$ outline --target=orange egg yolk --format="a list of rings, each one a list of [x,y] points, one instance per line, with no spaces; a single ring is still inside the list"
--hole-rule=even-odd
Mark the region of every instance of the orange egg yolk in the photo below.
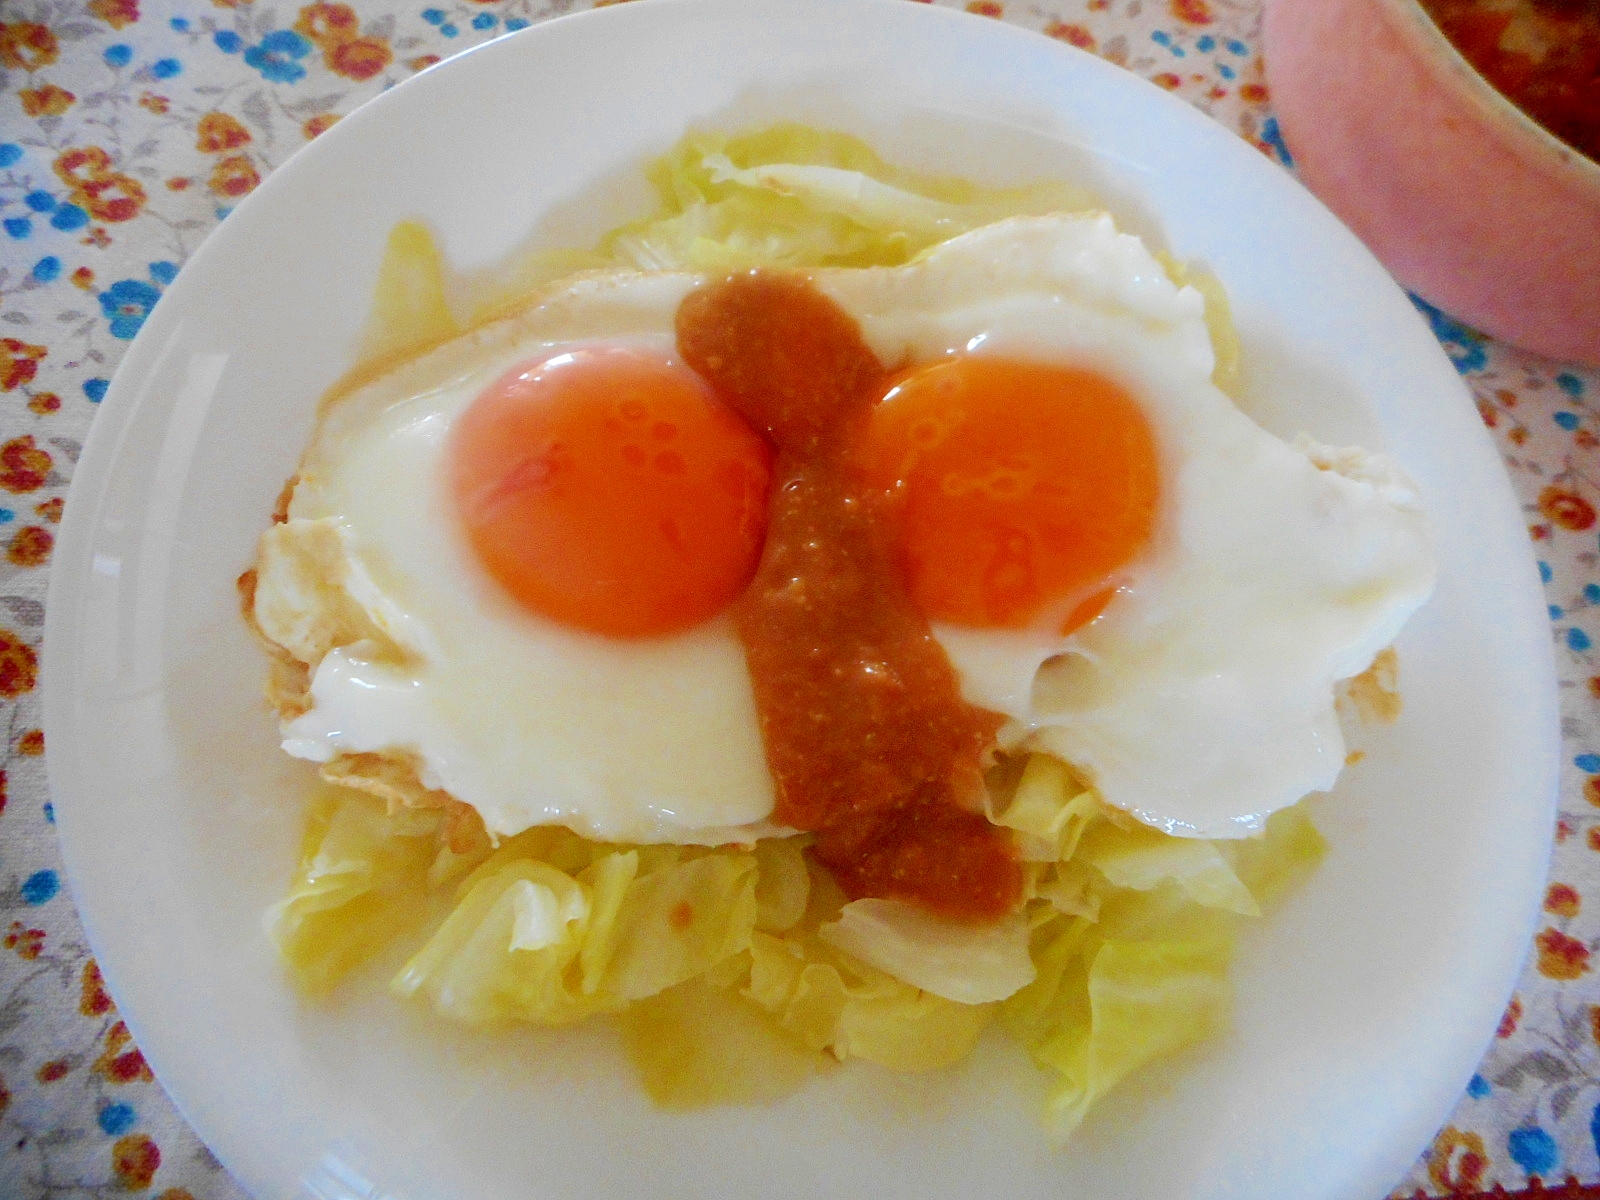
[[[477,397],[454,429],[448,455],[449,488],[470,544],[491,576],[526,607],[565,625],[617,637],[660,636],[689,628],[720,612],[745,588],[755,569],[764,537],[771,456],[768,446],[689,369],[643,349],[611,346],[578,348],[515,368]]]
[[[861,458],[870,481],[892,493],[899,516],[904,569],[912,596],[928,620],[988,628],[1049,627],[1067,633],[1095,618],[1114,594],[1119,574],[1150,542],[1159,500],[1158,454],[1152,430],[1138,403],[1118,384],[1092,371],[974,355],[921,368],[900,378],[874,410]]]

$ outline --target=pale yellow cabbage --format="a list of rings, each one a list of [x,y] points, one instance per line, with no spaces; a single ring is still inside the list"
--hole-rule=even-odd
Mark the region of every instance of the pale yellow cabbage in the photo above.
[[[1278,811],[1268,818],[1264,833],[1259,837],[1217,844],[1221,850],[1231,858],[1235,872],[1251,891],[1263,911],[1270,911],[1313,872],[1326,853],[1326,843],[1314,826],[1306,807],[1302,804]]]
[[[750,978],[744,993],[776,1018],[778,1026],[815,1051],[828,1051],[836,1058],[859,1057],[900,1071],[922,1071],[948,1065],[964,1058],[993,1014],[994,1005],[960,1003],[926,992],[812,938],[796,937],[781,939],[758,933],[752,944]]]
[[[993,1004],[960,1004],[901,984],[890,996],[857,998],[845,1006],[832,1050],[839,1059],[852,1056],[901,1072],[923,1072],[949,1066],[965,1058],[995,1014]]]
[[[716,1104],[749,1103],[776,1100],[791,1093],[835,1063],[778,1026],[772,1016],[735,989],[712,986],[697,978],[631,1005],[622,1019],[625,1044],[647,1091],[658,1104],[671,1109],[687,1109]]]
[[[837,921],[821,926],[819,936],[830,945],[928,993],[970,1005],[1003,999],[1031,981],[1035,973],[1029,954],[1029,925],[1022,911],[986,924],[958,924],[940,919],[911,904],[890,899],[863,898],[844,906]]]
[[[1263,836],[1231,843],[1175,838],[1138,824],[1102,806],[1082,818],[1084,791],[1066,767],[1035,754],[1026,766],[1000,822],[1015,821],[1041,838],[1054,835],[1072,811],[1079,822],[1070,857],[1047,868],[1034,885],[1032,955],[1037,978],[1002,1004],[1004,1024],[1040,1064],[1058,1073],[1047,1106],[1047,1124],[1058,1138],[1070,1137],[1093,1103],[1139,1066],[1213,1034],[1226,1022],[1230,993],[1226,974],[1240,916],[1254,916],[1320,860],[1324,845],[1301,809],[1284,810],[1270,819]]]
[[[519,1019],[544,1024],[563,1024],[622,1004],[617,997],[582,990],[581,956],[595,900],[593,890],[548,864],[524,860],[510,863],[474,882],[443,924],[394,979],[390,987],[399,996],[425,995],[439,1012],[464,1022],[481,1023]]]
[[[705,853],[659,849],[654,854],[633,850],[606,852],[573,873],[534,858],[493,856],[462,885],[462,897],[446,920],[393,981],[392,990],[403,998],[422,993],[441,1013],[469,1023],[518,1020],[560,1025],[601,1011],[613,1011],[702,975],[748,947],[756,920],[756,856],[748,852]]]
[[[1061,925],[1045,931],[1039,954],[1040,978],[1004,1006],[1005,1023],[1041,1064],[1055,1069],[1059,1077],[1047,1103],[1047,1123],[1058,1139],[1070,1136],[1095,1102],[1136,1068],[1214,1034],[1225,1025],[1231,994],[1226,975],[1232,948],[1230,932],[1220,925],[1211,935],[1171,941],[1105,940],[1082,923],[1059,917]]]
[[[804,915],[811,897],[810,873],[804,855],[804,848],[810,839],[802,837],[765,839],[757,843],[754,851],[758,867],[755,894],[757,907],[756,928],[768,933],[782,933],[797,924]]]
[[[533,829],[490,848],[486,838],[448,841],[439,811],[386,811],[381,801],[347,788],[325,787],[316,799],[290,894],[267,914],[268,931],[306,989],[321,990],[399,938],[414,951],[390,987],[460,1021],[558,1024],[614,1012],[647,1091],[666,1107],[773,1100],[850,1056],[902,1071],[932,1070],[961,1060],[995,1017],[1055,1077],[1045,1116],[1054,1133],[1065,1138],[1100,1097],[1138,1067],[1213,1033],[1227,1017],[1227,969],[1237,925],[1276,900],[1319,861],[1323,844],[1300,809],[1277,813],[1261,838],[1226,843],[1172,838],[1114,812],[1062,762],[1037,753],[1005,760],[990,773],[989,817],[1014,832],[1028,881],[1022,911],[991,927],[955,926],[889,901],[846,902],[834,881],[803,854],[807,838],[769,839],[750,847],[603,846],[560,828]],[[894,265],[953,235],[1008,215],[1092,207],[1081,190],[1056,183],[1002,191],[898,170],[849,136],[789,125],[733,137],[690,135],[651,169],[662,206],[570,262],[689,269]],[[397,329],[444,327],[440,262],[415,248],[410,227],[396,235],[420,295],[389,324]],[[1235,381],[1238,351],[1221,287],[1169,260],[1171,275],[1204,291],[1222,384]],[[543,260],[513,267],[512,279],[548,278]]]
[[[1252,916],[1261,915],[1255,899],[1215,844],[1201,839],[1172,837],[1145,825],[1120,826],[1106,820],[1084,835],[1077,848],[1077,860],[1099,872],[1110,885],[1147,892],[1165,882],[1175,883],[1196,903]]]
[[[1279,814],[1263,838],[1225,845],[1169,838],[1110,813],[1065,770],[1036,756],[1025,765],[1009,815],[1044,841],[1074,824],[1072,857],[1036,865],[1029,904],[1013,923],[978,929],[950,924],[879,901],[845,904],[831,880],[804,860],[800,839],[766,841],[753,848],[607,847],[558,829],[536,829],[506,842],[451,887],[438,864],[449,859],[435,812],[385,813],[381,802],[351,789],[326,788],[315,807],[294,889],[269,915],[269,928],[306,987],[319,990],[396,936],[419,929],[434,898],[455,893],[447,915],[394,979],[396,995],[424,997],[442,1015],[473,1024],[519,1020],[554,1026],[607,1012],[622,1013],[625,1037],[650,1095],[670,1107],[766,1100],[799,1086],[830,1063],[854,1056],[900,1071],[930,1070],[962,1060],[998,1010],[1007,1029],[1056,1077],[1045,1116],[1055,1135],[1068,1136],[1096,1100],[1138,1066],[1211,1034],[1226,1018],[1227,970],[1238,915],[1273,897],[1318,860],[1322,843],[1301,812]],[[1022,960],[1005,948],[1019,935],[1029,939]]]
[[[437,811],[408,810],[389,815],[382,802],[356,790],[325,785],[318,788],[310,804],[300,861],[286,897],[266,912],[263,927],[305,991],[323,992],[398,935],[416,930],[432,912],[427,874],[439,851],[441,816]]]
[[[623,999],[641,999],[700,975],[749,946],[757,915],[755,889],[758,863],[752,853],[706,855],[644,875],[631,883],[615,922],[615,947],[602,986]]]
[[[1029,755],[1007,803],[990,817],[996,822],[1017,831],[1019,850],[1024,860],[1051,863],[1066,861],[1073,857],[1079,840],[1093,818],[1101,814],[1103,806],[1097,793],[1080,785],[1065,763],[1046,755]]]
[[[734,270],[765,266],[795,267],[899,265],[936,243],[1007,216],[1082,210],[1096,206],[1087,192],[1074,186],[1051,182],[1010,189],[983,188],[964,180],[921,175],[891,167],[856,137],[790,124],[732,137],[692,133],[650,170],[662,206],[657,213],[616,230],[601,241],[600,253],[607,259],[645,269]]]

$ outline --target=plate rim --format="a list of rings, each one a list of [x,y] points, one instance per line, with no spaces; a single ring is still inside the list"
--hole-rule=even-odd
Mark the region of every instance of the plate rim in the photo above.
[[[82,628],[82,584],[97,505],[82,502],[82,488],[105,484],[116,461],[121,433],[135,422],[138,379],[154,370],[160,339],[174,335],[181,319],[169,304],[165,313],[159,305],[118,364],[73,474],[71,492],[80,503],[67,505],[50,571],[40,679],[46,745],[75,744],[77,739],[58,735],[75,724],[67,683],[80,669],[74,635]],[[649,9],[735,9],[739,0],[654,0],[650,6],[619,5],[564,14],[468,48],[366,102],[326,134],[289,156],[238,209],[265,206],[322,158],[337,153],[345,140],[361,137],[374,107],[391,103],[388,97],[426,89],[419,81],[468,70],[487,52],[508,53],[507,44],[545,38],[555,26],[635,20],[630,14]],[[46,762],[49,792],[59,817],[57,829],[68,881],[87,939],[122,1014],[139,1043],[144,1019],[143,997],[123,1012],[116,952],[106,961],[96,913],[79,902],[82,851],[75,851],[75,805],[76,768],[51,751]],[[902,0],[754,0],[772,10],[811,15],[830,5],[838,11],[871,8],[922,13],[916,20],[940,20],[990,28],[992,37],[1040,38],[1032,31],[951,9],[919,6],[910,10]],[[1205,114],[1150,82],[1069,45],[1053,43],[1055,53],[1080,56],[1108,74],[1145,87],[1207,132],[1221,128]],[[1546,770],[1529,796],[1544,796],[1549,828],[1555,823],[1562,744],[1557,723],[1551,721]],[[1527,885],[1528,904],[1516,934],[1523,953],[1508,969],[1505,995],[1509,997],[1531,948],[1531,936],[1537,922],[1542,873]],[[1530,668],[1549,685],[1543,691],[1550,714],[1558,712],[1554,650],[1545,638],[1545,661]],[[218,236],[214,229],[184,265],[234,252],[234,238]],[[211,1123],[162,1079],[164,1089],[197,1134]],[[1499,458],[1486,430],[1482,439]],[[1531,573],[1534,556],[1530,546],[1526,555]],[[208,1146],[215,1149],[213,1136],[201,1135]],[[1504,493],[1516,502],[1507,478]],[[215,1150],[226,1166],[230,1155]]]

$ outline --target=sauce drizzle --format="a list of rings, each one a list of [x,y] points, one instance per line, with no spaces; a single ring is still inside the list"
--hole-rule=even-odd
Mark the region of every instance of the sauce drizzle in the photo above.
[[[874,405],[888,388],[888,373],[866,345],[855,322],[802,276],[754,271],[706,286],[685,298],[675,321],[680,356],[777,449],[766,542],[756,576],[732,610],[746,653],[776,797],[775,821],[818,835],[811,851],[850,896],[903,899],[945,918],[973,922],[997,919],[1019,903],[1023,875],[1009,834],[983,817],[981,760],[1003,719],[962,700],[957,675],[905,588],[889,498],[868,486],[854,463]]]

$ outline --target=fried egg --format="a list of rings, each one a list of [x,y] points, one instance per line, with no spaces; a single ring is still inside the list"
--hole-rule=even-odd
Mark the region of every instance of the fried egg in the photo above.
[[[1433,558],[1427,523],[1412,485],[1381,455],[1282,442],[1253,423],[1212,383],[1213,352],[1200,293],[1175,284],[1148,249],[1101,214],[1013,218],[949,240],[902,267],[815,271],[814,283],[850,315],[894,379],[873,420],[862,469],[898,497],[908,584],[957,670],[966,700],[1005,715],[1001,748],[1044,749],[1065,759],[1112,804],[1171,833],[1238,837],[1309,792],[1331,786],[1345,760],[1333,685],[1364,670],[1432,589]],[[556,822],[601,840],[716,844],[771,834],[774,797],[741,646],[726,611],[756,563],[770,462],[766,448],[679,362],[672,333],[678,303],[705,280],[691,274],[614,272],[578,276],[516,313],[454,339],[330,400],[321,416],[282,522],[262,539],[254,612],[261,631],[309,669],[305,700],[284,714],[284,748],[319,763],[369,752],[405,757],[423,782],[475,807],[495,835]]]

